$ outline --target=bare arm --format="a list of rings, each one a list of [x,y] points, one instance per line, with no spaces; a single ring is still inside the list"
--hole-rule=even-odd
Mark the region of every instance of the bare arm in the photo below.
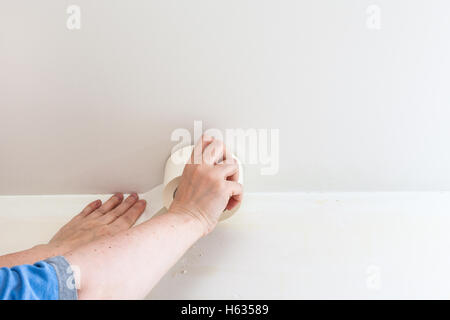
[[[138,194],[131,194],[125,201],[122,194],[118,193],[103,203],[99,200],[94,201],[88,205],[77,215],[61,228],[48,244],[41,244],[22,251],[0,256],[0,267],[11,267],[26,264],[34,264],[35,262],[59,255],[63,255],[73,250],[86,244],[108,235],[113,235],[132,227],[136,221],[144,211],[146,204],[145,200],[139,200]]]
[[[79,299],[140,299],[144,297],[167,271],[184,253],[189,247],[203,235],[203,227],[195,220],[186,214],[168,213],[150,220],[136,227],[112,237],[97,241],[66,255],[66,259],[80,270],[79,287]]]
[[[53,245],[41,244],[42,245],[37,245],[29,249],[17,252],[4,255],[0,257],[0,267],[8,267],[8,268],[19,265],[28,264],[32,264],[38,261],[46,259],[54,256],[61,255],[69,251],[62,247],[54,246]]]
[[[214,229],[221,214],[225,208],[231,208],[241,201],[242,187],[237,181],[238,169],[236,162],[230,159],[224,162],[220,161],[225,157],[226,151],[221,142],[206,137],[195,148],[191,160],[193,161],[195,152],[200,149],[204,158],[201,164],[190,164],[186,165],[175,199],[168,213],[150,220],[138,226],[111,237],[107,237],[93,242],[66,255],[67,260],[79,269],[80,273],[79,286],[79,299],[99,299],[112,298],[116,299],[131,298],[143,298],[169,269],[185,252],[189,247],[201,237]]]

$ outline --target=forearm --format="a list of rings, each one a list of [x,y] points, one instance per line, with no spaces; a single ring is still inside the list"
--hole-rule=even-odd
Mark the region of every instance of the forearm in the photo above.
[[[42,244],[33,247],[29,249],[5,255],[0,257],[0,267],[7,267],[9,268],[15,266],[27,264],[33,264],[39,261],[44,260],[53,256],[62,255],[68,251],[64,248],[60,246],[55,246],[48,244]]]
[[[66,259],[80,270],[79,299],[141,299],[153,288],[160,279],[170,268],[204,233],[203,226],[197,221],[189,216],[183,214],[168,212],[122,233],[93,242],[66,255]]]

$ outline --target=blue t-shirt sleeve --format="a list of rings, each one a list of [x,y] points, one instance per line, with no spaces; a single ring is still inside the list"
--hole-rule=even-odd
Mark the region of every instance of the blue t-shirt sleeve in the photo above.
[[[55,269],[48,263],[43,260],[32,265],[22,265],[9,268],[0,268],[0,299],[5,300],[55,300],[59,298],[58,285],[58,280]]]
[[[36,263],[32,265],[22,265],[9,268],[0,268],[0,299],[3,300],[62,300],[77,300],[77,289],[75,285],[74,274],[72,268],[63,256],[56,256]]]

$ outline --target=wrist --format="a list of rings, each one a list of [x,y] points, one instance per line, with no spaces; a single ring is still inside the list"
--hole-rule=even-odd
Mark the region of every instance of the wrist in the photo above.
[[[71,249],[71,248],[63,244],[53,243],[49,243],[45,244],[40,244],[33,247],[32,250],[33,250],[40,253],[40,254],[44,256],[51,257],[61,255],[63,255],[72,250]]]
[[[178,217],[185,223],[189,224],[193,230],[199,234],[199,237],[202,237],[209,233],[212,229],[206,221],[193,212],[184,208],[174,205],[172,205],[168,211],[167,214],[173,215]]]

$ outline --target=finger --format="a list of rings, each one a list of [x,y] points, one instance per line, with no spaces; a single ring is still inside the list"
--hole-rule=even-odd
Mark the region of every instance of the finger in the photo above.
[[[232,181],[228,181],[228,189],[230,193],[230,198],[227,205],[226,210],[231,210],[242,201],[243,190],[243,186],[240,183]]]
[[[237,160],[231,157],[231,160],[234,165],[236,168],[237,169],[226,177],[226,180],[236,182],[238,182],[239,178],[239,173],[240,175],[239,168],[239,164]]]
[[[239,177],[240,173],[239,170],[239,166],[236,160],[236,164],[237,170],[233,174],[228,176],[227,179],[229,181],[237,182],[239,181]]]
[[[216,169],[217,167],[219,171],[220,169],[221,174],[226,180],[233,181],[238,181],[239,167],[236,161],[233,162],[235,163],[223,163],[216,165]]]
[[[102,201],[100,200],[96,200],[92,202],[85,207],[78,216],[83,217],[84,217],[90,214],[96,210],[102,205]]]
[[[133,205],[133,206],[122,215],[113,222],[112,221],[112,225],[114,225],[122,229],[128,229],[132,227],[136,222],[145,210],[146,206],[146,201],[142,199],[138,201]]]
[[[240,200],[235,199],[235,197],[230,197],[229,201],[226,207],[226,210],[232,210],[242,201]]]
[[[227,158],[227,151],[225,146],[223,142],[219,140],[213,140],[206,148],[203,153],[203,160],[208,164],[213,165],[221,162],[226,160]]]
[[[206,135],[202,135],[201,139],[198,141],[192,152],[190,162],[192,164],[201,164],[203,159],[203,153],[205,149],[208,145],[214,141],[214,138]]]
[[[232,181],[227,181],[228,190],[230,194],[230,196],[237,197],[242,197],[243,191],[243,187],[240,183]]]
[[[122,202],[123,198],[123,194],[121,193],[116,193],[109,199],[99,208],[93,213],[91,214],[94,216],[100,216],[110,211],[120,204]]]
[[[203,152],[207,146],[215,140],[215,138],[211,136],[204,134],[203,134],[201,138],[201,139],[198,144],[202,143],[201,144],[201,146],[202,152]]]
[[[103,219],[105,223],[109,224],[115,220],[123,214],[129,209],[137,202],[139,198],[137,194],[136,193],[132,193],[121,203],[114,209],[103,215],[102,219]]]

